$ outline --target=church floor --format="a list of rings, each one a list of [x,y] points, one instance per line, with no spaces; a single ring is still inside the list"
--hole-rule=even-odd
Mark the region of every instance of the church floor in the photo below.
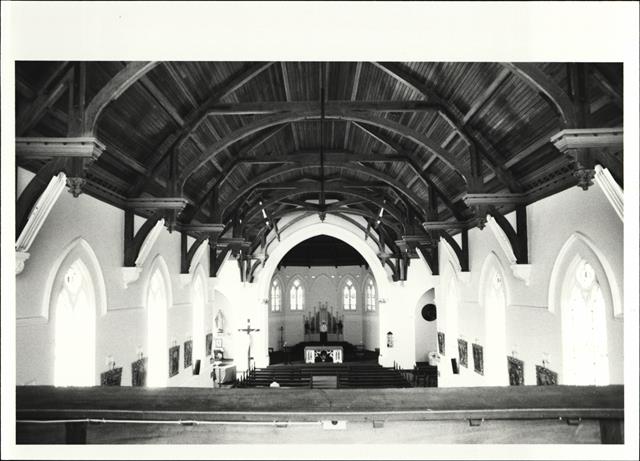
[[[623,386],[589,387],[556,386],[489,388],[433,388],[340,390],[290,389],[222,389],[174,388],[158,389],[136,388],[57,388],[45,386],[17,387],[17,431],[19,443],[70,443],[69,434],[76,434],[81,443],[197,443],[345,443],[372,436],[379,442],[408,443],[592,443],[622,443],[624,417]],[[51,421],[76,421],[80,429]]]

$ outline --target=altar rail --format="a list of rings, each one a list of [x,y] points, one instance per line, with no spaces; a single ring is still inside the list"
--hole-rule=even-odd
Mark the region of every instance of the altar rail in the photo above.
[[[309,441],[323,441],[324,435],[316,431],[326,421],[345,421],[348,430],[334,436],[334,440],[348,443],[351,437],[360,437],[376,427],[376,440],[383,442],[388,435],[389,440],[425,443],[624,443],[624,386],[587,387],[583,386],[533,386],[454,388],[418,388],[377,390],[325,389],[227,389],[179,388],[153,389],[120,387],[58,388],[46,386],[21,386],[16,389],[17,443],[139,443],[139,436],[157,443],[192,443],[195,436],[202,444],[214,437],[217,443],[295,443],[297,431],[306,431]],[[288,427],[293,429],[274,434],[270,428],[264,434],[257,429],[250,431],[242,425]],[[185,426],[202,426],[193,432],[185,431]],[[128,423],[136,422],[134,432]],[[175,428],[168,432],[167,425]]]

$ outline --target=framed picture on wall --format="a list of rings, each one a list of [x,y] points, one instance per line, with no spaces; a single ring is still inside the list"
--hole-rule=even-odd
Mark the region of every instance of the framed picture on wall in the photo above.
[[[462,339],[458,339],[459,362],[461,366],[468,367],[468,354],[467,341]]]
[[[192,364],[192,353],[193,341],[189,340],[184,342],[184,368],[189,368]]]
[[[515,386],[524,385],[524,362],[514,357],[509,356],[507,357],[508,365],[509,383],[511,386]]]
[[[179,373],[180,346],[179,345],[169,348],[169,377],[173,377]]]
[[[558,374],[555,372],[547,368],[542,366],[536,365],[536,372],[537,384],[538,386],[543,385],[558,385]]]
[[[473,343],[472,346],[472,350],[474,366],[474,371],[482,376],[484,371],[483,362],[483,348],[481,345]]]
[[[144,387],[146,384],[146,370],[147,358],[141,358],[131,364],[132,372],[132,387]]]
[[[210,356],[212,352],[213,335],[212,333],[208,333],[206,336],[205,344],[206,348],[205,352],[206,356]]]

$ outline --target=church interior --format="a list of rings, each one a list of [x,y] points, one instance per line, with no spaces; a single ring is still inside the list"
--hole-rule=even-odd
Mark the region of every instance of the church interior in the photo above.
[[[373,437],[380,443],[624,443],[624,273],[623,64],[608,62],[84,61],[18,61],[15,66],[15,325],[16,439],[18,444],[231,443],[346,443]]]

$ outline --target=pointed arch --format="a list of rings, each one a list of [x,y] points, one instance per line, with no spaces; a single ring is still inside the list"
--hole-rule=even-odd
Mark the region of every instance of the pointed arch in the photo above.
[[[377,312],[377,289],[375,279],[371,274],[367,274],[364,278],[362,285],[362,289],[364,301],[364,308],[365,312]]]
[[[96,384],[96,309],[94,285],[89,271],[82,258],[72,253],[61,266],[54,283],[54,294],[52,300],[54,331],[54,386],[91,386]]]
[[[282,305],[283,287],[285,286],[279,276],[274,276],[271,282],[271,285],[269,291],[269,304],[270,312],[275,313],[282,313],[283,311]]]
[[[354,279],[349,275],[345,275],[342,279],[339,286],[339,292],[342,305],[342,310],[347,311],[356,311],[357,309],[358,296],[357,291],[357,286]]]
[[[586,235],[576,232],[570,236],[562,247],[553,266],[549,287],[549,311],[560,315],[562,346],[562,372],[560,379],[563,384],[598,385],[605,385],[617,379],[615,370],[618,365],[614,360],[622,351],[617,345],[615,322],[623,317],[621,293],[610,265],[600,250]]]
[[[168,367],[167,312],[172,303],[172,293],[170,273],[163,257],[158,254],[153,260],[149,269],[143,292],[145,297],[145,305],[147,312],[147,353],[148,357],[147,386],[152,387],[165,387],[168,379]]]
[[[98,258],[89,243],[81,237],[77,237],[65,247],[53,264],[49,273],[45,286],[41,315],[47,322],[50,319],[53,306],[54,286],[57,277],[61,272],[63,267],[67,267],[78,258],[82,260],[91,278],[94,290],[94,296],[96,308],[96,312],[103,316],[107,311],[107,302],[106,287],[102,270]]]
[[[563,276],[567,270],[567,266],[576,254],[580,254],[592,264],[603,286],[605,300],[612,309],[612,315],[616,318],[623,318],[623,310],[622,293],[613,270],[605,255],[589,237],[582,233],[576,231],[565,242],[558,253],[550,275],[548,297],[548,308],[550,312],[555,313],[560,312],[560,290]]]
[[[289,311],[303,311],[305,304],[305,295],[306,293],[304,279],[301,275],[297,274],[292,277],[291,281],[288,285]]]
[[[496,253],[492,252],[486,257],[482,267],[479,288],[480,295],[479,300],[484,309],[485,329],[485,365],[484,375],[489,385],[508,385],[508,379],[506,352],[506,310],[509,303],[509,292],[505,276],[506,272]]]

